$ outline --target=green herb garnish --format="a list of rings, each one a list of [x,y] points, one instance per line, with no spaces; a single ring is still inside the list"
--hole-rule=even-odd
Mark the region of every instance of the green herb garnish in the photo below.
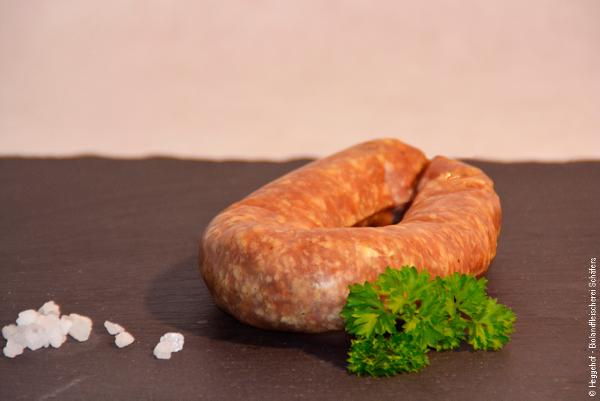
[[[465,340],[476,350],[498,350],[509,341],[509,335],[514,331],[515,313],[486,294],[486,278],[477,279],[473,276],[455,273],[445,278],[438,277],[432,280],[426,271],[418,272],[415,267],[404,266],[399,270],[388,267],[373,283],[351,285],[349,295],[341,314],[346,324],[346,331],[354,336],[348,358],[348,370],[358,375],[389,376],[404,372],[417,372],[430,363],[426,353],[431,349],[444,350],[456,348]]]

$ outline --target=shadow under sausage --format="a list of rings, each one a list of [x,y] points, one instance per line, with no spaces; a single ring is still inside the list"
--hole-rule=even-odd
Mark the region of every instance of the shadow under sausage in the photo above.
[[[272,331],[259,329],[239,322],[216,306],[200,275],[197,262],[197,256],[191,256],[173,266],[153,279],[145,297],[145,304],[152,315],[160,321],[187,335],[194,336],[201,336],[214,340],[259,347],[297,349],[327,362],[340,369],[345,369],[346,354],[350,344],[350,339],[343,331],[315,334]]]

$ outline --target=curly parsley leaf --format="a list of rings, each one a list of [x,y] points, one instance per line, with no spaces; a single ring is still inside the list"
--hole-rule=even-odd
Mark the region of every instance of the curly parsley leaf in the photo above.
[[[455,273],[444,278],[438,278],[436,279],[446,291],[448,297],[452,303],[451,307],[447,311],[450,313],[461,313],[471,317],[480,313],[488,298],[486,291],[487,279],[483,278],[478,280],[473,276]]]
[[[387,268],[373,283],[351,285],[349,295],[341,314],[346,324],[346,331],[356,337],[349,352],[348,370],[359,375],[388,376],[396,373],[417,371],[428,364],[427,353],[429,349],[444,350],[458,347],[465,339],[477,350],[498,350],[508,342],[516,318],[512,310],[486,295],[487,280],[456,273],[444,278],[431,279],[426,271],[419,272],[415,267],[404,266],[400,269]]]
[[[506,306],[497,303],[495,299],[489,297],[481,310],[468,324],[468,342],[472,345],[475,350],[499,350],[510,340],[509,335],[513,333],[514,329],[513,325],[516,319],[514,312]]]
[[[385,299],[386,306],[392,314],[402,313],[407,307],[409,308],[417,301],[423,298],[424,293],[427,292],[431,284],[428,273],[424,272],[420,273],[414,267],[410,267],[399,270],[388,267],[384,273],[379,276],[375,283],[377,290],[377,294]]]
[[[350,293],[346,303],[342,310],[341,315],[346,323],[346,331],[352,334],[363,337],[370,337],[374,335],[390,334],[396,332],[395,321],[395,317],[391,313],[387,311],[372,284],[365,282],[364,285],[357,284],[350,286]]]
[[[358,375],[385,376],[391,376],[400,372],[417,372],[429,364],[426,350],[418,346],[407,337],[406,333],[397,333],[384,340],[377,337],[365,338],[359,338],[352,340],[351,348],[348,354],[348,370]]]

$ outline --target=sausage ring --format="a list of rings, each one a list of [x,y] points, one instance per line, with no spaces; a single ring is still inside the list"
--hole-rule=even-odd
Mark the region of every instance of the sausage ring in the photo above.
[[[438,156],[429,161],[422,152],[395,139],[380,139],[360,144],[323,159],[312,162],[273,181],[218,214],[209,224],[202,237],[200,268],[204,280],[218,306],[244,322],[262,328],[293,331],[318,332],[341,329],[343,325],[339,313],[345,302],[350,284],[373,280],[389,266],[413,265],[435,276],[443,276],[456,272],[479,275],[485,272],[495,255],[501,220],[500,203],[492,182],[480,169],[461,162]],[[403,206],[407,208],[400,222],[394,222]]]

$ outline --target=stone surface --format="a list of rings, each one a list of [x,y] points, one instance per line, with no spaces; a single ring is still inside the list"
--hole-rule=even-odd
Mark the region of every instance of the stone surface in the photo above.
[[[136,327],[136,344],[120,352],[100,323],[86,343],[70,340],[59,349],[25,353],[14,360],[0,356],[0,399],[121,400],[147,399],[208,400],[383,400],[522,400],[535,401],[588,399],[589,271],[590,257],[599,257],[600,217],[596,200],[600,199],[600,162],[556,164],[520,163],[492,163],[470,160],[493,178],[502,203],[503,221],[497,255],[487,274],[490,295],[514,309],[517,315],[516,330],[510,343],[500,352],[473,352],[467,347],[456,351],[431,353],[431,365],[421,373],[382,379],[360,378],[346,373],[345,362],[349,340],[341,331],[316,335],[266,331],[243,325],[216,308],[198,273],[198,241],[209,220],[224,208],[269,181],[303,164],[303,160],[284,163],[208,162],[157,158],[145,160],[110,160],[91,157],[59,160],[0,159],[0,204],[2,227],[0,231],[0,325],[13,324],[18,312],[54,298],[65,311],[78,311],[100,321],[115,315],[130,328]],[[185,334],[185,349],[166,363],[155,359],[151,350],[166,331]]]

